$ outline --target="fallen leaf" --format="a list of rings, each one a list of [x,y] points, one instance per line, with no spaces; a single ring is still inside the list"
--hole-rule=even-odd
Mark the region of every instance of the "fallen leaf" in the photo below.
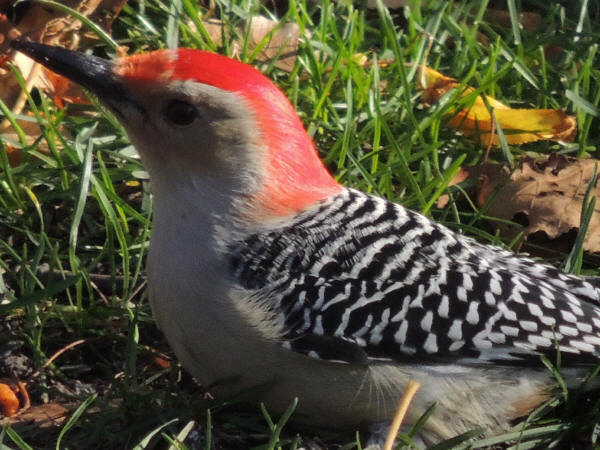
[[[13,27],[5,16],[0,16],[0,49],[2,58],[6,61],[11,61],[21,72],[26,81],[28,90],[37,87],[53,97],[58,105],[62,107],[64,101],[74,103],[87,103],[87,97],[81,87],[72,83],[65,78],[43,69],[22,53],[9,50],[9,41],[25,33],[31,40],[50,45],[60,45],[70,48],[76,48],[81,36],[82,23],[71,15],[49,9],[40,5],[32,4],[25,11],[17,27]],[[61,2],[88,18],[95,13],[97,18],[104,17],[107,26],[111,25],[114,18],[120,11],[126,0],[69,0]],[[0,73],[0,97],[16,114],[21,111],[26,101],[26,97],[17,84],[9,70],[5,69]],[[1,124],[6,128],[6,121]]]
[[[469,168],[465,168],[461,167],[460,169],[448,184],[448,187],[461,183],[466,180],[469,176]],[[448,194],[443,194],[438,197],[436,204],[438,208],[444,208],[449,202],[450,198]]]
[[[51,153],[46,139],[40,139],[42,132],[37,121],[18,120],[17,121],[25,136],[25,146],[31,146],[34,142],[39,140],[35,147],[35,151],[47,155]],[[2,132],[3,143],[8,156],[9,164],[13,167],[20,165],[23,159],[22,147],[19,144],[19,135],[13,130],[9,128]],[[57,129],[64,136],[69,137],[72,135],[67,128],[60,124]]]
[[[530,32],[536,31],[540,26],[542,22],[542,18],[540,12],[519,12],[519,22],[523,29]],[[512,25],[509,11],[488,8],[485,13],[486,18],[489,22],[497,24],[504,27],[511,27]]]
[[[103,0],[98,7],[90,17],[93,22],[101,26],[106,32],[111,33],[112,29],[112,25],[127,2],[127,0]],[[93,33],[89,33],[93,36],[93,39],[97,39],[97,35]]]
[[[158,366],[161,369],[168,369],[171,365],[170,361],[166,359],[159,356],[155,356],[153,359],[154,364]]]
[[[20,93],[19,85],[9,69],[6,63],[13,59],[13,53],[9,45],[12,40],[18,37],[20,33],[8,19],[5,15],[0,14],[0,55],[2,64],[0,66],[0,96],[7,105],[13,105]]]
[[[52,71],[42,67],[44,78],[43,85],[47,86],[46,91],[53,96],[55,104],[60,108],[64,108],[64,102],[76,104],[90,104],[88,97],[80,86],[72,82],[63,76],[59,75]]]
[[[256,59],[262,62],[267,62],[276,58],[275,66],[281,69],[289,72],[293,70],[298,50],[299,30],[298,24],[293,22],[288,22],[280,26],[279,22],[267,18],[263,16],[256,16],[251,19],[250,26],[250,44],[252,48],[256,48],[266,38],[267,42],[261,49]]]
[[[0,420],[0,425],[34,424],[40,428],[60,426],[66,420],[69,409],[57,403],[51,402],[48,403],[34,406],[16,416],[10,417]]]
[[[4,143],[4,150],[6,151],[8,162],[11,167],[15,167],[19,166],[22,162],[22,154],[19,148],[17,148],[7,143]]]
[[[455,184],[465,179],[464,172],[471,178],[479,181],[476,198],[479,206],[487,205],[486,215],[520,223],[524,227],[519,229],[501,223],[497,226],[504,235],[513,236],[518,232],[523,232],[525,239],[531,239],[533,234],[537,237],[541,234],[552,240],[558,239],[566,235],[573,235],[579,228],[583,199],[596,165],[600,166],[600,159],[581,159],[558,154],[535,158],[527,157],[522,159],[518,168],[512,172],[506,164],[487,163],[463,168],[463,175],[449,184]],[[583,249],[590,252],[600,252],[600,203],[598,203],[592,216],[584,242]],[[600,198],[600,188],[597,183],[592,192]]]
[[[9,417],[14,415],[18,412],[20,403],[18,398],[15,392],[9,385],[4,383],[0,383],[0,409],[2,413],[5,417]]]
[[[261,44],[261,48],[255,59],[260,62],[268,62],[275,59],[275,66],[288,72],[293,69],[297,55],[299,40],[299,26],[294,22],[281,23],[262,16],[253,16],[249,24],[249,35],[248,50],[252,51]],[[214,43],[218,46],[222,46],[225,39],[230,38],[227,28],[221,20],[215,19],[206,19],[201,22]],[[233,56],[239,56],[242,47],[239,41],[235,40],[232,44]],[[238,30],[241,35],[245,34],[247,30]],[[192,22],[189,27],[195,28]],[[266,43],[262,42],[266,39]]]
[[[485,97],[491,109],[489,110],[481,96],[478,96],[469,108],[451,112],[451,116],[445,125],[456,128],[466,135],[478,137],[482,144],[489,145],[490,141],[494,145],[499,145],[499,140],[493,125],[494,117],[502,129],[509,144],[520,144],[542,140],[559,140],[569,142],[573,140],[577,131],[576,119],[560,110],[544,109],[514,109],[489,96]],[[420,87],[423,91],[422,98],[427,105],[436,101],[444,94],[450,90],[460,86],[457,80],[446,76],[432,69],[424,67],[420,79]],[[475,90],[468,86],[464,91],[463,97]]]

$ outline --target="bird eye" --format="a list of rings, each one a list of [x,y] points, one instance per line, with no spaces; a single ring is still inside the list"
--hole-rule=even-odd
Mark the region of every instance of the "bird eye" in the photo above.
[[[176,125],[190,125],[198,115],[198,112],[194,105],[182,100],[175,99],[169,101],[165,106],[163,110],[164,115],[168,121]]]

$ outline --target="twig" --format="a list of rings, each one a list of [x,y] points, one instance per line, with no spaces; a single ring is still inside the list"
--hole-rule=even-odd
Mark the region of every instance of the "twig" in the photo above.
[[[21,412],[27,410],[31,407],[31,402],[29,394],[27,388],[26,383],[18,379],[16,381],[18,391],[21,396],[22,404],[20,411]]]
[[[496,133],[496,122],[493,109],[492,107],[490,111],[491,121],[491,126],[490,135],[486,151],[485,152],[483,161],[485,164],[488,160],[488,159],[491,149],[493,143],[493,139]]]
[[[411,402],[421,385],[418,381],[409,380],[405,392],[400,401],[394,417],[390,426],[383,449],[384,450],[392,450],[397,434]]]
[[[51,364],[60,356],[64,353],[70,350],[79,345],[83,344],[87,340],[83,339],[72,342],[59,350],[50,357],[41,367],[41,368],[31,375],[30,379],[37,377],[41,372],[43,370]]]

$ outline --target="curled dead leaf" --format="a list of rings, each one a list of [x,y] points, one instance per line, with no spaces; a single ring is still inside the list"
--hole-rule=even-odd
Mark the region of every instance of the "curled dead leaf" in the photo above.
[[[519,12],[519,22],[523,29],[530,32],[536,31],[542,25],[542,18],[540,12]],[[506,27],[511,27],[511,19],[509,11],[496,9],[488,8],[485,13],[486,18],[491,22]]]
[[[39,139],[42,132],[38,123],[34,121],[16,120],[24,134],[25,138],[24,146],[31,146],[34,142],[39,140],[35,147],[35,151],[47,155],[51,153],[46,139]],[[13,167],[20,165],[23,160],[23,156],[22,147],[19,143],[20,136],[15,132],[10,129],[2,132],[3,144],[8,157],[9,164]],[[58,129],[62,136],[70,137],[72,135],[67,128],[59,124]],[[62,148],[59,144],[58,149]]]
[[[22,154],[20,149],[13,146],[9,144],[5,143],[4,145],[4,149],[7,155],[9,165],[12,167],[18,167],[22,162]]]
[[[53,402],[49,402],[49,403],[33,406],[26,411],[23,411],[17,415],[0,420],[0,425],[13,425],[25,424],[34,425],[40,428],[55,427],[62,425],[66,419],[69,412],[68,408],[60,404]]]
[[[455,184],[465,179],[464,174],[469,178],[478,180],[477,199],[479,206],[487,205],[487,215],[521,223],[524,227],[519,230],[504,224],[498,224],[499,231],[508,236],[513,236],[519,231],[523,232],[526,239],[541,233],[552,241],[579,230],[583,199],[596,165],[600,166],[600,160],[592,159],[581,159],[558,154],[535,158],[524,158],[517,169],[512,172],[508,166],[503,164],[488,163],[463,168],[461,177],[450,184]],[[583,246],[584,250],[591,252],[600,252],[600,206],[596,206],[590,222]],[[600,188],[597,183],[592,192],[600,197]]]
[[[262,46],[256,57],[256,61],[267,62],[275,59],[275,66],[286,71],[291,71],[294,67],[298,49],[300,29],[296,23],[290,22],[282,24],[277,21],[269,19],[263,16],[253,16],[249,24],[249,41],[248,50],[252,51],[259,46]],[[219,46],[223,45],[224,39],[229,39],[227,28],[221,20],[215,19],[205,19],[202,23],[213,42]],[[233,41],[233,52],[234,56],[239,54],[242,45],[237,41]],[[243,35],[246,30],[240,30]],[[195,27],[191,23],[189,27]]]
[[[76,48],[81,38],[82,23],[72,15],[51,9],[38,4],[31,4],[25,8],[17,27],[13,26],[5,16],[0,16],[0,57],[13,63],[22,73],[27,85],[28,90],[34,87],[39,88],[55,98],[56,103],[62,106],[63,101],[74,103],[87,103],[87,97],[79,86],[73,84],[65,78],[41,69],[41,67],[23,54],[9,50],[9,42],[22,34],[26,34],[29,39],[51,45],[60,45],[71,48]],[[121,10],[127,0],[67,0],[61,3],[72,8],[85,17],[91,17],[109,28],[114,20]],[[10,70],[0,69],[0,97],[16,114],[21,111],[26,101],[26,96],[21,90]],[[5,120],[1,128],[6,128],[8,124]]]
[[[257,57],[257,61],[266,62],[276,59],[275,66],[288,72],[293,70],[297,54],[299,35],[300,32],[298,24],[293,22],[288,22],[281,25],[276,21],[267,18],[263,16],[256,16],[251,19],[250,25],[251,35],[251,45],[255,48],[261,44],[264,39],[268,41],[261,50]]]
[[[479,137],[481,143],[485,145],[499,145],[499,138],[495,132],[494,117],[502,129],[509,144],[520,144],[542,140],[558,140],[570,142],[575,138],[577,131],[577,123],[575,118],[560,110],[544,109],[514,109],[491,97],[484,97],[492,110],[489,109],[482,97],[478,96],[469,108],[451,112],[446,125],[456,128],[466,135]],[[423,67],[420,79],[420,87],[423,91],[422,99],[427,105],[436,101],[445,93],[460,86],[457,80],[446,76],[432,69]],[[468,86],[464,91],[463,97],[475,90]]]

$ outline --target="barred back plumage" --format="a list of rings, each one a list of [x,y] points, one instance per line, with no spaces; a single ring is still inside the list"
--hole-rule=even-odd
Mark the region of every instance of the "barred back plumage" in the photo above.
[[[401,206],[354,190],[347,189],[296,217],[292,223],[269,231],[249,234],[229,245],[231,273],[240,286],[270,300],[269,307],[284,332],[282,345],[313,357],[342,362],[371,363],[417,359],[422,363],[456,362],[521,364],[531,360],[538,362],[540,353],[554,353],[557,349],[574,364],[596,363],[600,354],[600,278],[581,279],[499,248],[478,243]]]

